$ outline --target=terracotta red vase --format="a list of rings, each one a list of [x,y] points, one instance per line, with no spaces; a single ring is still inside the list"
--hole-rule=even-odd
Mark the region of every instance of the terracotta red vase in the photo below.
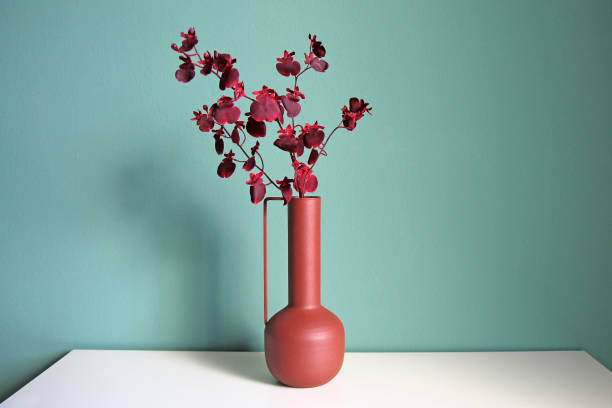
[[[268,368],[274,377],[283,384],[294,387],[315,387],[326,383],[336,376],[343,363],[345,340],[344,328],[339,318],[320,304],[320,255],[321,201],[320,197],[308,197],[304,198],[293,198],[288,205],[288,245],[289,273],[288,278],[289,288],[288,305],[267,321],[267,202],[281,198],[267,198],[264,202],[264,305],[265,337],[265,355]]]

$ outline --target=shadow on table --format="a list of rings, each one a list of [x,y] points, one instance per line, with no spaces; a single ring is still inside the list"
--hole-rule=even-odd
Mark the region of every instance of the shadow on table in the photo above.
[[[269,373],[265,361],[264,353],[228,352],[220,352],[218,353],[212,353],[198,354],[199,362],[207,366],[211,366],[219,370],[232,375],[257,382],[274,385],[283,386]]]
[[[12,395],[31,381],[66,355],[67,353],[63,352],[61,353],[49,353],[50,357],[38,357],[29,358],[21,362],[21,366],[27,366],[27,370],[22,367],[15,367],[14,372],[32,370],[26,376],[17,376],[13,379],[0,377],[0,404],[1,404]],[[12,367],[6,367],[10,370]]]

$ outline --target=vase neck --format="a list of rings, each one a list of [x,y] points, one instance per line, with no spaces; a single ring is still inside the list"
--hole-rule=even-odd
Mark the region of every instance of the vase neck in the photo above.
[[[321,201],[319,197],[311,197],[307,198],[293,198],[288,205],[288,249],[289,271],[288,281],[289,287],[289,306],[320,306],[320,217]]]

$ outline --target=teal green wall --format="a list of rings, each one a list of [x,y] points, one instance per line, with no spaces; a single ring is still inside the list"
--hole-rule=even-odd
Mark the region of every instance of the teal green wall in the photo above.
[[[196,25],[202,46],[232,52],[249,91],[264,83],[282,89],[290,83],[274,71],[275,58],[285,49],[303,52],[308,32],[318,33],[328,50],[329,72],[304,76],[300,86],[308,96],[300,119],[334,125],[348,96],[362,96],[373,104],[374,116],[363,119],[354,133],[339,133],[329,146],[329,157],[317,165],[323,204],[323,300],[346,324],[348,350],[492,350],[584,348],[610,368],[612,364],[612,7],[611,1],[329,2],[224,2],[123,1],[61,2],[5,1],[0,4],[0,95],[0,400],[72,348],[262,349],[261,207],[250,204],[244,178],[218,179],[211,136],[198,132],[189,120],[191,109],[219,97],[215,81],[200,78],[185,86],[173,78],[178,59],[169,46],[187,26]],[[271,235],[271,310],[279,309],[286,300],[286,229],[284,209],[275,204]],[[268,168],[280,178],[287,161],[268,141],[263,150]]]

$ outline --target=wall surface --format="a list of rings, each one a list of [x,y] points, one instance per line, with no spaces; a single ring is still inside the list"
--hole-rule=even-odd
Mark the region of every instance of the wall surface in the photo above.
[[[263,347],[261,207],[250,204],[244,171],[228,180],[217,178],[212,136],[200,133],[189,119],[193,108],[214,102],[220,94],[215,79],[199,77],[185,86],[173,78],[179,60],[169,46],[187,26],[196,26],[202,48],[232,52],[249,92],[265,84],[281,90],[290,85],[273,67],[284,49],[304,52],[309,31],[319,35],[327,49],[330,68],[326,73],[307,72],[299,81],[306,98],[299,120],[334,126],[349,96],[362,96],[374,106],[374,116],[364,118],[353,132],[337,132],[317,170],[323,202],[323,300],[346,324],[348,351],[585,349],[610,368],[612,362],[612,1],[324,2],[193,2],[123,1],[5,1],[0,4],[0,94],[0,400],[73,348],[126,348],[259,350]],[[286,213],[275,203],[271,228],[271,310],[286,303]],[[266,138],[263,149],[267,167],[278,179],[288,173],[287,159]]]

